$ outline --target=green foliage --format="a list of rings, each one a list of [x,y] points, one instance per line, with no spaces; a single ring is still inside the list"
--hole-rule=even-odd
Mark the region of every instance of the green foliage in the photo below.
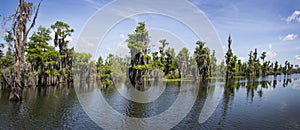
[[[125,73],[128,68],[124,63],[123,59],[117,56],[113,56],[113,59],[111,63],[112,68],[111,75],[113,78],[111,79],[113,79],[115,83],[120,83],[121,81],[125,81],[126,77],[126,73]]]
[[[139,26],[136,27],[135,33],[131,34],[128,35],[129,39],[125,40],[128,42],[128,48],[130,49],[131,57],[134,57],[137,53],[142,52],[145,54],[147,53],[147,48],[149,43],[149,39],[148,32],[146,29],[145,23],[143,22],[138,22]]]
[[[176,62],[179,69],[179,77],[183,77],[185,78],[187,74],[189,58],[189,50],[187,48],[183,48],[178,54],[176,57]]]
[[[226,73],[226,66],[224,61],[223,60],[219,66],[218,67],[218,71],[219,69],[220,76],[224,76]]]
[[[169,45],[169,44],[166,39],[163,39],[159,40],[159,44],[160,43],[163,45],[159,47],[160,54],[161,53],[163,53],[166,46]]]
[[[195,48],[195,52],[194,53],[196,61],[198,66],[198,70],[199,74],[202,79],[202,81],[204,81],[208,78],[209,74],[209,70],[210,56],[210,52],[209,48],[205,47],[203,46],[205,46],[205,42],[197,41],[196,44],[199,45]]]
[[[50,35],[51,33],[50,29],[40,26],[37,32],[33,33],[33,35],[29,38],[30,40],[27,44],[26,49],[25,47],[26,57],[26,61],[30,63],[32,72],[29,72],[29,76],[35,76],[35,74],[35,73],[39,73],[36,76],[38,76],[38,85],[44,84],[48,84],[44,79],[50,76],[55,77],[53,76],[58,76],[59,69],[55,67],[57,64],[57,60],[59,60],[60,56],[59,52],[55,50],[55,48],[54,47],[49,45],[48,42],[52,39]]]
[[[139,70],[146,70],[150,68],[151,67],[150,64],[146,64],[148,65],[139,65],[133,66],[134,69]]]
[[[54,40],[55,46],[59,46],[60,50],[67,48],[67,44],[70,42],[64,39],[68,37],[66,36],[71,36],[71,33],[75,32],[73,28],[72,30],[68,24],[61,21],[56,21],[52,26],[51,24],[51,29],[55,32],[55,36]]]
[[[89,62],[92,56],[93,55],[82,52],[76,52],[75,55],[75,63],[76,63],[74,67],[77,73],[82,73],[87,71],[89,64]]]
[[[277,62],[276,60],[273,70],[275,74],[277,74],[279,70],[278,60]]]
[[[232,40],[230,35],[229,34],[228,43],[228,50],[225,56],[226,63],[227,67],[226,72],[226,77],[227,79],[230,74],[232,78],[233,74],[234,76],[237,70],[236,69],[236,65],[237,57],[233,55],[232,49],[231,48]]]
[[[51,29],[55,32],[54,41],[54,45],[59,48],[59,52],[61,56],[60,61],[61,62],[60,67],[67,67],[67,64],[71,64],[69,63],[67,63],[69,58],[68,56],[70,56],[69,52],[73,52],[69,49],[68,50],[68,45],[69,41],[65,39],[69,36],[74,32],[74,29],[71,29],[69,25],[68,24],[61,21],[56,21],[52,26],[51,24]],[[69,70],[72,67],[68,66]]]
[[[154,69],[158,69],[163,70],[164,65],[162,64],[159,57],[158,56],[158,52],[152,52],[152,59],[150,63],[151,64],[151,68]]]
[[[254,68],[255,72],[255,75],[258,76],[260,75],[261,67],[258,56],[256,55],[258,55],[257,48],[255,48],[255,50],[253,54],[254,67],[255,69]]]
[[[60,59],[58,61],[61,75],[65,75],[59,77],[61,82],[65,79],[68,83],[72,82],[73,78],[72,77],[72,65],[74,50],[73,48],[71,49],[68,48],[68,45],[69,41],[65,39],[74,32],[74,29],[71,29],[69,25],[68,24],[61,21],[56,21],[52,26],[51,24],[51,29],[55,32],[54,41],[54,45],[59,48]]]
[[[148,32],[147,30],[144,22],[139,22],[134,33],[128,35],[129,39],[125,40],[128,42],[128,47],[130,51],[131,57],[131,65],[129,68],[129,78],[132,84],[135,86],[137,82],[142,83],[144,83],[143,82],[145,75],[148,75],[149,71],[146,70],[152,65],[148,65],[150,64],[151,57],[148,54],[148,49],[149,39]]]
[[[50,35],[50,29],[40,26],[37,31],[33,33],[25,47],[26,61],[29,65],[27,69],[26,78],[37,79],[39,84],[44,84],[45,82],[52,81],[54,82],[68,80],[73,78],[71,69],[82,77],[89,77],[95,70],[97,79],[106,87],[110,86],[119,81],[125,79],[127,73],[124,73],[129,69],[129,77],[131,81],[142,83],[140,82],[147,78],[155,78],[164,76],[168,79],[186,78],[190,76],[196,79],[199,75],[204,82],[209,77],[213,77],[219,75],[223,77],[226,73],[226,77],[231,76],[264,76],[270,74],[289,74],[297,72],[289,61],[285,62],[284,66],[280,65],[277,61],[274,63],[266,61],[267,53],[263,51],[259,57],[257,48],[250,52],[248,61],[243,63],[233,52],[231,48],[232,40],[230,34],[228,40],[228,49],[225,56],[225,61],[222,61],[220,65],[217,65],[217,61],[214,50],[210,54],[210,49],[205,46],[205,42],[197,41],[194,55],[190,56],[189,50],[183,47],[176,56],[174,48],[167,47],[169,44],[166,39],[159,40],[160,45],[157,52],[149,52],[148,46],[150,39],[144,22],[139,22],[134,32],[128,35],[127,41],[131,56],[124,58],[109,54],[105,61],[100,56],[97,60],[97,62],[91,61],[91,55],[79,52],[75,52],[74,48],[68,48],[69,41],[65,39],[75,31],[66,23],[58,21],[50,27],[56,33],[53,39]],[[16,39],[9,34],[4,37],[9,46],[6,47],[0,43],[0,67],[1,71],[6,68],[13,69],[15,48],[9,45]],[[54,40],[54,46],[49,45],[50,40]],[[3,48],[7,47],[6,54],[4,54]],[[259,61],[261,58],[262,62]]]
[[[107,65],[104,65],[101,71],[101,82],[105,88],[106,87],[107,87],[111,85],[112,84],[111,71],[112,73],[111,69],[112,70],[110,65],[106,64]]]
[[[100,77],[101,77],[101,70],[103,66],[103,60],[101,56],[99,56],[97,61],[96,64],[96,69],[97,77],[96,75],[97,79]]]
[[[293,66],[289,61],[285,61],[285,65],[283,71],[284,74],[291,74],[292,72]]]
[[[38,29],[37,33],[36,31],[29,39],[31,40],[27,43],[27,48],[26,46],[25,50],[27,53],[27,55],[26,56],[28,61],[32,63],[33,62],[40,62],[44,61],[42,60],[44,56],[44,52],[46,52],[52,48],[48,45],[48,41],[51,40],[50,31],[50,30],[44,27],[40,26]]]
[[[179,73],[177,65],[175,60],[175,56],[176,56],[174,48],[170,49],[172,48],[168,48],[166,51],[165,65],[164,63],[165,68],[164,70],[166,78],[168,78],[168,77],[173,79],[175,78],[179,78]],[[167,75],[171,75],[172,76],[167,76]]]
[[[14,55],[14,54],[11,48],[12,47],[8,47],[8,48],[5,55],[1,56],[0,59],[1,61],[0,68],[10,68],[8,67],[12,68],[14,63],[14,58],[15,60]]]
[[[210,56],[210,64],[209,68],[210,76],[216,76],[217,75],[216,70],[217,72],[217,58],[215,56],[215,50],[213,50],[212,54]]]
[[[263,61],[264,63],[264,59],[266,58],[266,52],[262,52],[261,57],[260,57]]]

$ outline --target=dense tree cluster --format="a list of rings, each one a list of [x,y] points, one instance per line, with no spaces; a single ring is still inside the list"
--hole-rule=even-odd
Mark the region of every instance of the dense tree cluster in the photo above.
[[[25,55],[27,61],[29,65],[27,69],[29,69],[27,73],[27,77],[31,80],[30,83],[32,85],[36,84],[37,85],[54,85],[56,80],[56,76],[58,76],[59,72],[56,62],[60,58],[60,54],[56,51],[54,47],[49,45],[49,41],[52,39],[50,35],[51,32],[50,29],[40,26],[37,32],[36,32],[29,38],[30,40],[25,48],[26,56]],[[36,81],[37,78],[37,83]]]
[[[101,56],[98,61],[97,66],[98,75],[107,75],[105,76],[100,76],[106,84],[110,84],[112,79],[108,74],[112,75],[112,71],[116,71],[118,73],[125,72],[129,68],[129,75],[133,68],[138,72],[139,71],[139,78],[142,78],[142,82],[150,80],[168,79],[179,79],[177,78],[192,80],[197,80],[205,81],[211,77],[221,77],[226,76],[226,78],[233,78],[237,76],[250,77],[264,76],[268,75],[289,74],[299,72],[299,69],[293,69],[293,65],[286,61],[284,66],[279,65],[277,61],[274,63],[265,60],[266,56],[266,52],[262,52],[260,57],[256,48],[250,52],[248,62],[242,62],[233,52],[231,48],[232,40],[230,35],[228,39],[228,50],[225,56],[225,62],[223,61],[218,65],[214,49],[211,54],[209,47],[205,47],[205,42],[199,41],[196,42],[196,47],[193,55],[190,54],[188,48],[182,48],[176,56],[174,48],[167,47],[171,44],[165,38],[159,41],[160,45],[158,49],[160,51],[151,51],[147,52],[149,49],[141,44],[146,42],[134,41],[136,34],[129,34],[128,45],[131,51],[131,54],[136,53],[141,53],[142,56],[131,55],[127,61],[128,57],[124,58],[110,55],[110,56],[120,60],[113,60],[115,65],[117,62],[120,66],[116,68],[123,68],[118,71],[115,69],[111,69],[111,71],[100,71],[104,64],[111,66],[109,63],[103,63]],[[136,30],[141,29],[146,32],[145,23],[140,23]],[[147,33],[145,35],[141,35],[141,36],[149,37]],[[126,74],[123,74],[123,78],[126,78]]]
[[[219,75],[218,70],[221,67],[217,65],[217,60],[215,56],[215,50],[211,55],[208,47],[204,47],[205,43],[200,41],[195,42],[197,46],[193,55],[192,56],[187,48],[182,48],[176,56],[174,48],[167,47],[170,43],[165,39],[159,40],[159,44],[158,51],[151,51],[148,46],[149,42],[149,38],[148,33],[146,29],[145,23],[140,22],[133,34],[129,34],[127,40],[130,51],[130,57],[120,57],[110,54],[107,59],[115,59],[113,60],[107,60],[103,63],[102,57],[99,57],[96,66],[97,74],[96,78],[101,80],[103,85],[107,87],[111,85],[115,79],[123,79],[128,77],[130,81],[133,85],[139,84],[137,85],[143,85],[145,81],[154,80],[156,81],[162,79],[178,79],[180,78],[185,79],[194,80],[198,79],[204,81],[211,76],[215,76]],[[118,78],[114,78],[117,76],[114,74],[119,74]],[[222,69],[224,69],[224,63]]]
[[[50,28],[39,26],[37,31],[35,32],[29,37],[29,41],[25,44],[24,48],[25,60],[23,70],[24,68],[24,73],[23,77],[22,82],[25,86],[42,86],[55,85],[61,82],[66,82],[70,83],[72,80],[72,69],[71,71],[73,59],[74,49],[70,49],[66,46],[69,41],[64,38],[60,40],[65,42],[59,43],[66,47],[56,49],[55,46],[50,45],[52,39],[51,32]],[[10,68],[11,71],[7,71],[7,68],[11,67],[15,62],[14,56],[16,52],[9,45],[5,55],[1,56],[1,63],[2,77],[9,80],[3,83],[10,84],[9,79],[11,79],[8,74],[11,74],[15,68]],[[62,22],[56,22],[54,25],[58,23],[64,23]],[[62,50],[65,52],[62,54]],[[68,26],[65,22],[64,24]],[[8,40],[5,41],[9,42]]]
[[[51,28],[55,33],[55,38],[51,37],[51,32],[50,28],[43,27],[41,26],[27,39],[29,31],[33,28],[38,12],[39,4],[33,19],[27,30],[27,21],[31,21],[31,14],[33,10],[33,4],[29,2],[25,2],[24,0],[20,0],[19,4],[15,13],[12,18],[12,28],[7,30],[4,37],[5,43],[1,43],[0,63],[1,81],[1,86],[10,90],[10,95],[8,99],[18,101],[22,100],[22,92],[24,87],[31,86],[43,86],[56,85],[59,83],[71,83],[73,79],[72,74],[72,65],[74,52],[73,48],[69,49],[68,45],[69,41],[65,38],[70,35],[74,30],[69,28],[69,24],[59,21],[52,25]],[[55,46],[49,45],[53,39]]]
[[[285,74],[285,75],[293,73],[299,73],[300,71],[298,67],[298,69],[293,67],[293,65],[289,61],[285,61],[285,65],[284,66],[280,65],[279,64],[276,60],[274,64],[270,61],[265,61],[266,56],[266,52],[262,52],[260,56],[259,55],[256,47],[254,51],[250,51],[248,61],[244,63],[241,62],[241,60],[237,60],[237,56],[234,55],[231,48],[231,42],[232,44],[231,36],[229,36],[228,41],[228,50],[225,56],[227,68],[226,66],[226,77],[230,76],[231,79],[235,76],[242,76],[253,77],[270,75],[274,75]]]
[[[72,66],[74,50],[73,48],[69,49],[67,46],[69,41],[65,37],[71,33],[63,34],[68,31],[69,25],[60,21],[58,21],[53,25],[51,27],[55,33],[54,38],[50,37],[51,32],[49,28],[47,28],[40,26],[36,32],[29,38],[30,40],[25,47],[26,56],[26,60],[29,66],[25,69],[31,70],[27,72],[27,78],[30,79],[29,85],[55,85],[60,82],[72,83],[72,75],[72,69],[71,71]],[[52,39],[54,40],[54,46],[51,46],[50,43]],[[54,49],[57,45],[59,49]]]
[[[195,53],[195,58],[197,63],[199,75],[201,77],[202,81],[204,81],[208,78],[210,62],[210,51],[208,47],[203,47],[205,46],[205,42],[197,41],[196,43],[198,46],[194,49],[196,49],[194,53]]]

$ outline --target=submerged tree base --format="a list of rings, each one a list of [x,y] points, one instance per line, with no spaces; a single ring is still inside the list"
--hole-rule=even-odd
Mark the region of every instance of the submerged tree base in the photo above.
[[[16,94],[10,93],[9,100],[10,101],[22,101],[22,96]]]
[[[19,89],[11,91],[9,97],[9,101],[22,101],[23,97],[22,96],[22,90]]]

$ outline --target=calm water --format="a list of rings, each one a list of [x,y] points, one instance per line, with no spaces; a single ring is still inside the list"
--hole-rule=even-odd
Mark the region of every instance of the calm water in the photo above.
[[[92,129],[111,128],[121,128],[128,129],[132,128],[141,129],[149,128],[152,129],[165,128],[165,121],[176,121],[176,118],[184,115],[183,118],[173,129],[300,129],[300,73],[288,76],[271,76],[262,78],[250,79],[238,79],[226,81],[210,81],[206,84],[201,84],[190,82],[162,82],[150,85],[144,88],[143,95],[134,101],[128,100],[133,94],[129,87],[122,85],[116,89],[102,90],[98,89],[93,83],[79,83],[74,87],[69,87],[65,86],[44,88],[27,88],[24,92],[24,100],[20,103],[8,102],[8,92],[0,89],[0,129]],[[149,119],[154,118],[164,114],[175,106],[178,99],[183,98],[179,101],[180,109],[173,109],[177,111],[170,114],[174,115],[166,119],[158,118],[153,122],[159,122],[152,126],[148,126],[154,121]],[[110,111],[103,109],[106,102],[118,116],[118,120],[111,118]],[[203,110],[207,119],[199,121],[201,116]],[[100,92],[103,96],[105,102],[101,100]],[[134,120],[137,118],[145,118],[145,120]],[[207,106],[212,109],[205,111]],[[185,117],[186,110],[188,113]]]

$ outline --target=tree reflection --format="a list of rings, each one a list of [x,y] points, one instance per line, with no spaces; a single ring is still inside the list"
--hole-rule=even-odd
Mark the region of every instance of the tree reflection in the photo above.
[[[293,82],[292,81],[291,78],[289,78],[286,74],[284,77],[283,83],[283,87],[287,87],[289,83]]]
[[[244,88],[245,86],[247,93],[247,98],[251,98],[251,102],[252,102],[256,92],[260,98],[261,96],[262,98],[264,91],[265,91],[270,88],[268,87],[276,88],[277,84],[278,81],[277,76],[267,76],[259,78],[249,77],[245,79],[227,79],[225,82],[225,88],[224,95],[226,100],[232,99],[235,93],[235,91],[238,91],[240,87]],[[284,76],[283,82],[282,86],[285,87],[292,83],[292,79],[288,76]]]
[[[275,75],[273,79],[273,82],[272,87],[275,88],[276,88],[277,84],[277,75]]]
[[[260,90],[256,91],[258,92],[258,96],[261,97],[263,96],[263,89],[267,89],[269,85],[270,86],[271,86],[271,82],[267,80],[267,77],[263,77],[261,81],[257,83],[260,84]]]
[[[197,85],[199,88],[198,95],[197,99],[200,100],[198,99],[202,100],[200,99],[206,99],[207,95],[208,87],[208,82],[204,81],[205,82],[202,82]]]

